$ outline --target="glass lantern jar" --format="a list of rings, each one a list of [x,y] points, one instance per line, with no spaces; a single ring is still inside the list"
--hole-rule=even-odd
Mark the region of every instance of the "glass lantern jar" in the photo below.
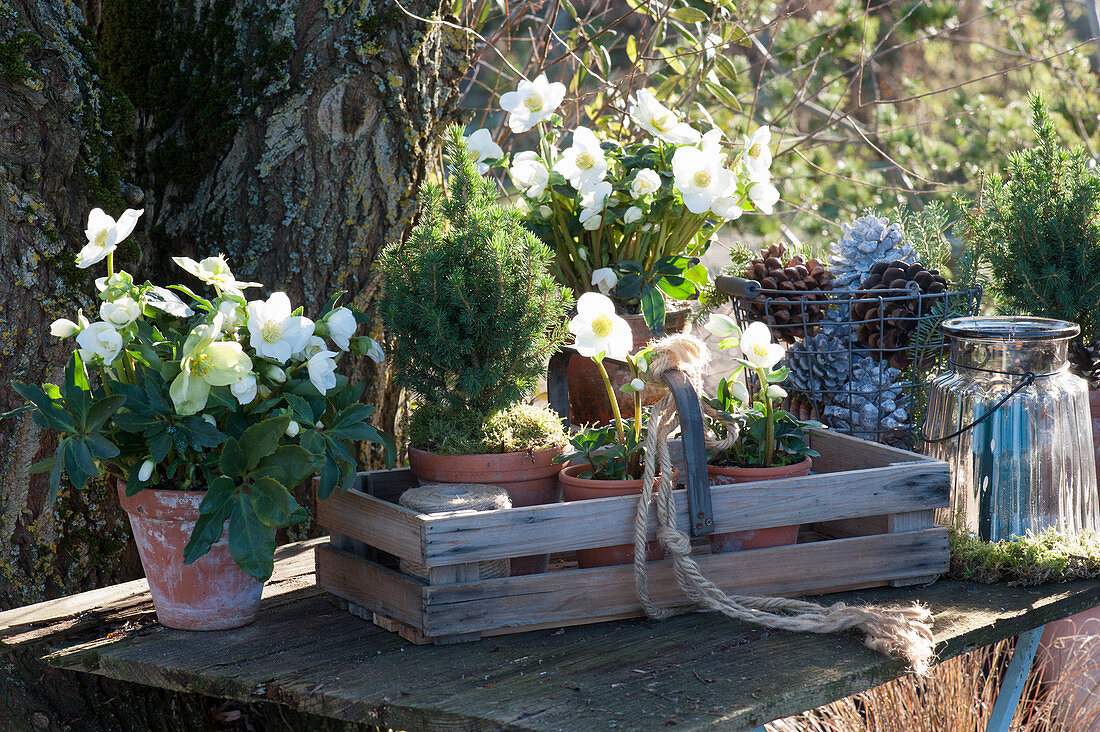
[[[1087,382],[1069,372],[1067,353],[1069,341],[1080,333],[1077,325],[1069,322],[1032,317],[968,317],[945,320],[941,327],[950,342],[952,372],[937,377],[931,385],[924,434],[928,454],[948,462],[951,468],[951,517],[984,540],[998,540],[1054,528],[1069,533],[1100,528],[1097,488]]]

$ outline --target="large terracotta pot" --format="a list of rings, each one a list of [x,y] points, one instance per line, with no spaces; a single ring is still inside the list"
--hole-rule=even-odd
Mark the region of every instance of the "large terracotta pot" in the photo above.
[[[125,493],[125,486],[120,482],[117,487],[120,503],[128,515],[138,551],[150,588],[158,620],[164,626],[184,630],[223,630],[246,625],[254,619],[260,603],[263,584],[240,569],[231,556],[225,529],[208,553],[189,565],[184,564],[183,553],[199,515],[199,506],[206,492],[145,489],[128,498]]]
[[[560,502],[561,490],[558,480],[562,465],[551,462],[562,451],[557,446],[528,452],[468,455],[442,455],[409,447],[410,470],[422,481],[433,483],[475,483],[497,485],[507,492],[514,508]],[[510,560],[510,575],[525,575],[546,572],[549,554],[516,557]]]
[[[559,476],[565,501],[576,501],[628,495],[641,495],[644,480],[598,480],[575,477],[579,473],[591,468],[589,463],[566,466]],[[634,548],[632,544],[576,550],[578,566],[584,568],[629,564],[634,563]],[[657,561],[665,558],[664,549],[655,541],[647,542],[646,557],[648,561]]]
[[[573,424],[582,425],[594,424],[599,425],[609,424],[614,419],[603,379],[595,363],[589,358],[575,354],[570,360],[567,369],[567,379],[569,398],[570,420]],[[619,391],[619,387],[631,381],[629,369],[605,361],[605,367],[615,390],[622,418],[634,417],[633,395]],[[651,340],[656,337],[646,324],[641,314],[621,316],[630,324],[633,337],[633,353],[643,347]],[[662,336],[686,331],[689,309],[667,312]]]
[[[712,553],[724,553],[796,544],[799,528],[799,524],[793,525],[719,533],[712,533],[709,537]],[[723,467],[711,465],[707,466],[710,485],[724,485],[762,481],[809,475],[812,463],[811,459],[807,457],[802,461],[793,465],[763,468],[759,467]]]

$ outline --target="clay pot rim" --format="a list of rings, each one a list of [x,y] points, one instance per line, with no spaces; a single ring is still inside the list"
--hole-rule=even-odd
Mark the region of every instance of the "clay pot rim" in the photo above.
[[[566,466],[559,475],[559,479],[563,484],[595,489],[611,490],[640,488],[644,483],[644,478],[620,480],[609,480],[577,477],[575,473],[592,467],[590,463],[580,463]]]
[[[502,458],[539,457],[549,453],[555,457],[563,451],[565,444],[541,448],[536,449],[497,453],[445,454],[408,446],[409,454],[415,453],[436,458],[454,459],[458,460],[467,459],[478,459],[488,457]]]
[[[146,519],[171,520],[196,520],[199,515],[199,507],[208,490],[180,490],[156,488],[143,488],[132,496],[126,496],[126,481],[116,480],[116,487],[120,505],[126,513],[139,515]],[[174,498],[169,506],[169,498]],[[146,511],[139,511],[142,507]]]
[[[707,462],[708,473],[712,470],[717,471],[732,471],[723,474],[729,475],[740,474],[765,474],[770,471],[781,472],[779,471],[800,470],[805,466],[807,470],[812,468],[812,458],[807,455],[804,459],[796,463],[780,466],[763,467],[757,466],[718,466]],[[794,477],[805,477],[805,475],[792,475],[788,476],[778,476],[779,478]],[[775,479],[773,478],[762,478],[761,480]]]

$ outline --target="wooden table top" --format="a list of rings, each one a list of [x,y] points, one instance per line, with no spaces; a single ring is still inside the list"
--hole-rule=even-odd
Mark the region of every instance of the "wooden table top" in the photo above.
[[[741,729],[813,708],[897,677],[905,667],[864,647],[858,635],[825,636],[769,631],[707,614],[681,616],[662,622],[624,621],[502,636],[451,646],[415,646],[333,606],[313,583],[313,541],[281,547],[258,620],[238,630],[202,633],[171,630],[156,624],[144,579],[0,613],[0,643],[10,646],[36,645],[47,664],[150,686],[247,701],[276,701],[317,715],[399,729],[508,729],[539,730],[697,728]],[[822,597],[822,601],[924,603],[933,611],[940,661],[1100,604],[1100,580],[1025,588],[941,581],[925,587],[869,590]]]

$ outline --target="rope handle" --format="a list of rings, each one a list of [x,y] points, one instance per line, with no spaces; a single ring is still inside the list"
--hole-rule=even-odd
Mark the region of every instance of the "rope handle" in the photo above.
[[[1012,397],[1020,391],[1035,382],[1037,375],[1030,370],[1022,374],[1023,379],[1020,384],[1015,387],[984,414],[969,424],[941,438],[929,438],[925,431],[927,420],[922,426],[920,438],[925,444],[938,444],[959,436],[982,423],[1008,401]]]

